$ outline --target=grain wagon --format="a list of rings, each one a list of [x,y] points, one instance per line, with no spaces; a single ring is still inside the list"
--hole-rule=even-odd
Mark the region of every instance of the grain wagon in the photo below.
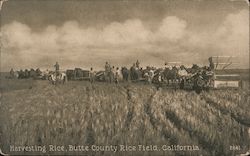
[[[75,68],[74,70],[70,69],[66,70],[66,73],[68,80],[89,80],[89,72],[88,70],[84,70],[80,68]]]

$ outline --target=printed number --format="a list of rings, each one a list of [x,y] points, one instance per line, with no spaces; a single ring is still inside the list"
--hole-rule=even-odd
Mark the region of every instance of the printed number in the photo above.
[[[237,150],[241,150],[241,147],[238,145],[230,145],[230,150],[236,151]]]

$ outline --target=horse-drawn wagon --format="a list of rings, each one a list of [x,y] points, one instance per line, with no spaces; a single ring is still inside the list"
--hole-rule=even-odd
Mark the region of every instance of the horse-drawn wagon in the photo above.
[[[89,72],[88,70],[84,70],[80,68],[75,68],[74,70],[70,69],[66,70],[66,73],[68,80],[89,80]]]

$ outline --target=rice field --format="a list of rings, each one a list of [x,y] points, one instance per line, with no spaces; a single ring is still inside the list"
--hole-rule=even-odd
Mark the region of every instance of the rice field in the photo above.
[[[0,133],[0,147],[4,153],[23,155],[39,154],[40,155],[81,155],[85,154],[90,155],[168,155],[172,156],[179,155],[236,155],[250,150],[250,110],[249,103],[250,101],[249,90],[212,90],[208,92],[203,92],[199,95],[192,91],[188,91],[157,88],[151,85],[122,83],[118,85],[113,84],[99,83],[91,84],[85,81],[71,81],[64,85],[53,86],[46,81],[22,80],[2,80],[1,86]],[[28,152],[10,152],[10,145],[24,146],[35,145],[62,145],[66,147],[69,145],[157,145],[157,147],[176,145],[196,145],[200,150],[161,150],[153,151],[113,152],[107,151],[95,152],[91,151],[87,152],[73,152],[63,151],[59,152],[47,151],[46,153]],[[240,147],[240,150],[233,150],[229,147],[236,145]]]

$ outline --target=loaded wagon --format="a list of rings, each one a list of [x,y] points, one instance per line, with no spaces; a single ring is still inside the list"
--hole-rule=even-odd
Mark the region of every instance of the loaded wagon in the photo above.
[[[66,70],[66,73],[68,80],[88,80],[90,79],[89,74],[90,72],[88,70],[84,70],[80,68],[75,68],[74,70],[68,69],[70,70]]]

